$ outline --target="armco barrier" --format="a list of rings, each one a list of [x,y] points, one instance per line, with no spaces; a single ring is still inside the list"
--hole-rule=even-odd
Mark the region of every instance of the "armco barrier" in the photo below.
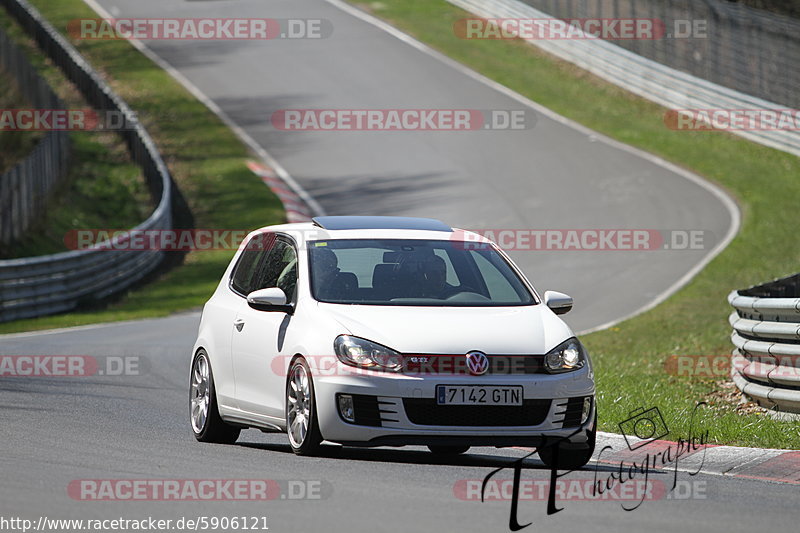
[[[67,311],[82,303],[101,299],[124,290],[154,270],[162,261],[164,252],[156,251],[137,252],[120,251],[82,250],[31,258],[0,261],[0,322]],[[117,96],[73,47],[25,0],[0,0],[0,4],[24,27],[44,52],[76,86],[90,105],[99,110],[120,112],[127,118],[129,123],[135,123],[135,116],[125,102]],[[152,140],[142,126],[138,125],[131,129],[119,132],[126,143],[132,159],[142,170],[151,195],[158,203],[152,215],[135,229],[144,230],[172,228],[173,186],[171,176]]]
[[[800,413],[800,274],[743,290],[732,292],[727,299],[735,309],[728,319],[733,328],[732,341],[735,347],[732,358],[732,379],[741,391],[762,406],[784,412]]]
[[[613,43],[638,55],[731,89],[800,110],[800,70],[796,67],[800,62],[800,4],[795,0],[746,0],[734,2],[727,0],[582,0],[575,2],[560,0],[520,0],[529,5],[560,19],[648,19],[662,22],[663,38],[643,39],[610,39]],[[797,12],[796,19],[779,12]],[[762,3],[762,8],[749,7],[748,4]]]
[[[44,212],[55,187],[66,176],[70,153],[69,134],[63,131],[47,132],[30,153],[16,165],[0,175],[0,247],[10,245],[22,236]],[[30,104],[41,109],[63,109],[63,104],[47,83],[39,74],[23,53],[0,27],[0,68],[15,81],[21,93],[25,95]]]
[[[551,40],[529,39],[530,43],[564,60],[573,63],[607,81],[670,109],[776,110],[786,107],[718,85],[643,57],[614,44],[600,39],[575,40],[569,39]],[[447,0],[481,18],[550,19],[554,17],[517,0]],[[800,156],[800,130],[764,130],[760,131],[730,130],[735,134],[761,144]]]

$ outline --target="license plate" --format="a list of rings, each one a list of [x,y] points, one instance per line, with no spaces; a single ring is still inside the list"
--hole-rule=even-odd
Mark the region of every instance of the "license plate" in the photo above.
[[[484,405],[517,406],[523,405],[523,386],[449,385],[438,385],[436,391],[438,405]]]

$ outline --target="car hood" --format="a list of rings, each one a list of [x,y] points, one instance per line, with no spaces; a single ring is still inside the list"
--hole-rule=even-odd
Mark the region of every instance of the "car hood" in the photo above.
[[[344,305],[319,303],[320,309],[344,327],[347,333],[379,343],[403,353],[440,354],[459,354],[477,350],[490,354],[543,354],[574,335],[568,326],[548,308],[544,305],[509,307],[427,307]]]

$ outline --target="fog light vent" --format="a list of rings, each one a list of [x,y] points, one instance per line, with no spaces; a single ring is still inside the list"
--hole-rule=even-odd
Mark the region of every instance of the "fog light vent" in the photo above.
[[[581,424],[583,424],[587,421],[589,416],[591,412],[592,404],[592,396],[588,396],[584,398],[581,419]]]
[[[351,423],[355,422],[355,416],[353,399],[351,395],[338,395],[338,405],[340,414],[343,419]]]

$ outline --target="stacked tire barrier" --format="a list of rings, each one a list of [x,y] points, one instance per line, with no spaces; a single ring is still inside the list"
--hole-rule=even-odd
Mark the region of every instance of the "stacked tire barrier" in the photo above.
[[[46,133],[29,155],[13,167],[0,175],[0,245],[8,245],[20,238],[42,214],[47,205],[47,201],[56,185],[65,177],[70,155],[70,146],[68,133],[63,131],[54,131]],[[39,109],[63,109],[63,104],[47,83],[39,74],[24,54],[0,28],[0,69],[14,79],[21,93],[25,94],[30,103]]]
[[[610,42],[600,39],[528,39],[528,42],[551,54],[576,65],[609,82],[669,109],[692,109],[753,110],[768,111],[785,108],[786,104],[779,104],[720,85],[637,54]],[[503,18],[533,20],[535,26],[542,25],[542,20],[556,18],[552,14],[543,12],[518,0],[447,0],[451,3],[479,17],[488,19]],[[791,129],[771,129],[764,128],[752,130],[734,128],[730,132],[757,143],[795,155],[800,156],[800,131]],[[568,6],[581,5],[581,2],[557,2],[558,5]]]
[[[728,320],[733,328],[731,339],[735,347],[732,357],[732,379],[742,392],[763,407],[789,413],[800,413],[800,274],[743,290],[732,292],[727,299],[734,309]]]
[[[163,251],[113,251],[114,243],[105,242],[97,245],[96,249],[80,250],[38,257],[0,261],[0,322],[38,316],[71,310],[83,303],[98,301],[128,288],[158,267],[164,258]],[[131,231],[164,230],[172,229],[172,207],[175,190],[168,170],[148,133],[136,122],[135,115],[123,100],[117,96],[84,59],[26,0],[0,0],[0,4],[15,18],[37,43],[41,49],[78,89],[89,104],[97,110],[117,112],[135,127],[119,131],[135,164],[141,168],[151,195],[157,205],[150,217]]]

